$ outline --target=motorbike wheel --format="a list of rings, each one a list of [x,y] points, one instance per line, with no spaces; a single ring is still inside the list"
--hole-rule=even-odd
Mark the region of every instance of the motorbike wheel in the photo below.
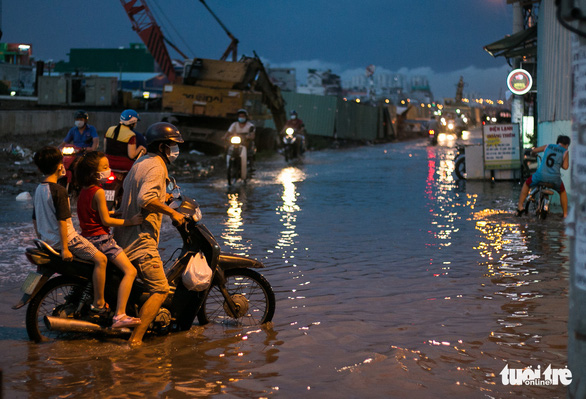
[[[458,178],[462,180],[466,180],[466,171],[465,160],[465,156],[461,156],[456,160],[455,165],[455,173]]]
[[[67,317],[75,311],[75,305],[83,293],[84,285],[77,280],[62,276],[58,276],[49,280],[31,301],[28,306],[26,314],[26,327],[29,338],[33,341],[38,342],[53,340],[58,338],[71,337],[75,333],[67,333],[56,331],[52,331],[47,328],[44,321],[44,316],[52,316]]]
[[[231,316],[220,288],[214,284],[211,288],[197,316],[201,326],[211,322],[223,324],[235,324],[243,326],[256,326],[271,321],[274,314],[276,301],[272,288],[266,279],[255,270],[240,268],[238,269],[229,269],[224,272],[226,280],[226,288],[233,300],[239,308],[240,312],[235,318]]]
[[[537,213],[538,217],[542,220],[544,220],[547,218],[548,212],[544,207],[546,198],[542,195],[540,195],[538,208]]]
[[[238,178],[240,175],[239,160],[235,160],[234,158],[231,158],[227,169],[227,175],[228,185],[232,185]]]

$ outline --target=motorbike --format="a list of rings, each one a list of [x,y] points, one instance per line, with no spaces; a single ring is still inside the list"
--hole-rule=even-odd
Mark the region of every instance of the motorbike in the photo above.
[[[428,136],[431,145],[437,145],[438,143],[438,141],[436,129],[431,128],[429,129],[428,130]]]
[[[297,134],[297,130],[291,127],[285,128],[284,134],[282,139],[283,145],[283,153],[286,162],[299,158],[303,152],[303,141]]]
[[[554,185],[550,183],[542,182],[531,188],[523,206],[525,215],[529,213],[529,207],[532,207],[537,217],[543,220],[546,219],[549,212],[550,200],[551,196],[554,195]],[[523,178],[528,178],[537,168],[538,163],[541,162],[541,156],[532,154],[531,149],[526,149],[524,152],[524,157],[522,165]]]
[[[454,165],[456,177],[461,180],[465,180],[467,176],[466,174],[465,151],[465,146],[461,144],[457,144],[456,147],[455,166]]]
[[[172,179],[169,188],[174,196],[170,205],[185,216],[185,223],[176,226],[184,244],[173,253],[181,252],[166,272],[171,291],[148,329],[147,334],[161,335],[190,329],[196,318],[201,326],[211,322],[239,326],[257,326],[271,321],[275,311],[275,297],[271,285],[260,273],[252,269],[265,267],[261,262],[244,256],[222,252],[214,236],[201,221],[201,211],[196,201],[182,195],[176,182]],[[23,297],[12,309],[19,309],[28,304],[26,312],[26,327],[29,338],[36,342],[65,338],[72,338],[89,333],[109,336],[129,334],[131,329],[112,329],[111,311],[109,315],[95,315],[90,309],[93,299],[92,275],[93,263],[78,259],[68,262],[63,261],[59,253],[42,241],[35,240],[35,247],[26,249],[26,257],[37,270],[29,274],[22,285]],[[189,291],[182,282],[182,275],[192,257],[202,253],[213,273],[211,284],[202,291]],[[130,315],[137,316],[141,307],[149,296],[141,280],[137,279],[133,285],[126,312]],[[105,295],[107,303],[116,303],[118,286],[123,274],[113,265],[108,265]]]
[[[66,170],[66,175],[62,177],[58,180],[58,183],[67,189],[68,193],[71,194],[73,187],[73,169],[74,161],[85,153],[86,149],[81,147],[74,146],[74,145],[69,144],[61,147],[61,152],[63,156],[63,163]]]
[[[106,182],[102,183],[101,186],[104,190],[107,204],[109,210],[114,210],[119,207],[123,192],[123,182],[129,171],[125,170],[111,169],[111,173]]]
[[[542,182],[531,189],[524,203],[524,213],[528,214],[530,206],[533,206],[536,216],[540,219],[545,220],[549,212],[550,198],[554,193],[553,189],[554,185],[549,183]]]
[[[243,141],[242,137],[236,134],[229,137],[229,145],[227,150],[226,159],[227,175],[228,185],[232,185],[236,180],[240,179],[245,182],[249,174],[249,168],[251,168],[246,146]]]

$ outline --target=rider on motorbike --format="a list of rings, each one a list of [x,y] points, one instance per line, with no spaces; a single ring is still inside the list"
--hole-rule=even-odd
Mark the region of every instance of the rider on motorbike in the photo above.
[[[74,115],[74,125],[68,132],[62,143],[58,146],[59,150],[68,144],[72,144],[76,147],[93,151],[97,150],[99,143],[98,133],[95,127],[87,123],[89,118],[89,116],[87,112],[83,110],[77,110]]]
[[[242,139],[247,149],[249,159],[252,161],[256,152],[256,149],[254,141],[255,139],[255,125],[248,120],[248,111],[245,109],[239,109],[237,112],[237,116],[238,120],[232,123],[223,138],[225,140],[229,140],[230,136],[239,135]]]
[[[559,135],[555,144],[543,145],[530,151],[532,155],[537,153],[544,152],[543,159],[536,172],[526,180],[522,188],[516,213],[520,217],[524,212],[524,202],[529,192],[529,187],[534,187],[542,183],[551,183],[559,194],[564,218],[568,215],[568,200],[564,185],[561,179],[560,167],[566,170],[569,168],[569,153],[570,137],[563,135]]]
[[[287,128],[294,128],[294,135],[297,139],[300,154],[303,154],[306,148],[305,137],[306,132],[304,122],[299,118],[296,110],[291,110],[290,115],[290,119],[286,123],[281,134],[282,138],[285,134]]]
[[[106,133],[104,139],[104,151],[109,160],[110,167],[114,169],[129,170],[136,159],[146,152],[146,148],[139,143],[137,133],[133,130],[140,119],[138,113],[130,108],[121,112],[120,119],[119,125],[111,126]]]
[[[167,166],[175,160],[179,154],[178,144],[184,141],[179,131],[174,125],[164,122],[159,122],[150,126],[145,133],[148,153],[135,162],[124,181],[123,186],[124,193],[120,204],[121,218],[128,218],[140,212],[144,217],[143,223],[136,226],[118,227],[114,229],[114,237],[117,242],[125,251],[128,257],[137,268],[138,275],[143,281],[151,295],[141,308],[139,316],[143,323],[134,329],[130,339],[130,344],[140,344],[144,335],[160,308],[168,294],[169,287],[158,249],[159,237],[163,215],[169,215],[175,224],[180,224],[184,223],[184,215],[166,205],[167,198],[166,189],[168,177]]]

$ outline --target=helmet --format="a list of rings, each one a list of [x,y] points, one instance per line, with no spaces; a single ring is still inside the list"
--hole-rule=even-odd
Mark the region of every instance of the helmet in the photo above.
[[[120,123],[124,125],[130,125],[134,124],[140,120],[139,116],[137,112],[131,109],[127,109],[122,112],[120,116]]]
[[[83,119],[88,120],[89,118],[89,116],[87,112],[83,110],[77,110],[74,114],[74,119]]]
[[[178,129],[173,124],[165,122],[160,122],[152,124],[145,133],[145,137],[148,145],[149,145],[155,142],[172,141],[178,143],[183,143],[184,141]]]
[[[237,112],[237,114],[244,113],[248,118],[248,112],[247,110],[242,108],[243,109],[239,109]]]
[[[296,110],[291,110],[290,113],[292,115],[298,115]]]

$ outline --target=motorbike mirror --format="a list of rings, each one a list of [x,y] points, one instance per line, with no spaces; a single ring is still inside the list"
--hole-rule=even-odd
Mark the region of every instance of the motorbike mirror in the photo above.
[[[173,176],[169,176],[169,181],[167,187],[168,191],[172,191],[178,188],[175,178]]]

